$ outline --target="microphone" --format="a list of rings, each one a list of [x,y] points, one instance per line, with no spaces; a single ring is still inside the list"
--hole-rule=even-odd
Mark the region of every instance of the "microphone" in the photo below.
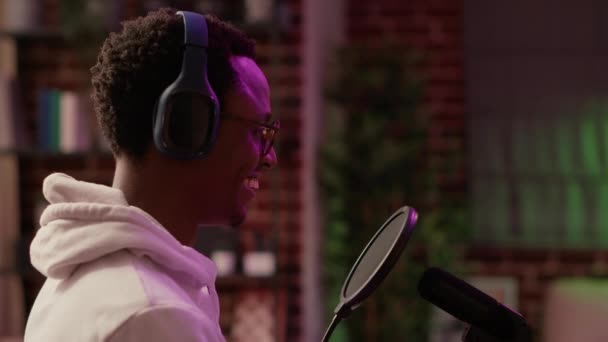
[[[418,284],[418,291],[423,298],[460,320],[469,324],[496,338],[503,340],[517,340],[521,334],[528,334],[531,330],[522,316],[518,313],[503,305],[493,298],[462,280],[447,272],[435,267],[431,267],[425,271]]]

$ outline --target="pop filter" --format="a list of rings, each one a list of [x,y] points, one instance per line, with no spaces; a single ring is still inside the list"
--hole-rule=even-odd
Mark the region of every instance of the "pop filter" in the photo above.
[[[335,315],[326,332],[323,341],[328,341],[331,334],[339,321],[346,317],[368,297],[372,294],[392,269],[398,260],[411,235],[417,219],[417,212],[410,207],[404,206],[396,211],[380,228],[365,247],[353,266],[345,281],[340,293],[340,301],[334,311]]]

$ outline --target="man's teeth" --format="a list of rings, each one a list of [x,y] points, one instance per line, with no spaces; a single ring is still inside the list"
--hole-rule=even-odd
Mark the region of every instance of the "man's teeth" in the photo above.
[[[256,189],[255,190],[259,189],[259,180],[256,178],[247,178],[245,181],[246,186],[247,186],[252,189]]]

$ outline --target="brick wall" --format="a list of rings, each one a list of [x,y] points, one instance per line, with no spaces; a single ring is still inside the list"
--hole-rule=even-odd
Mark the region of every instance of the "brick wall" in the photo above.
[[[372,46],[381,42],[380,37],[399,42],[424,53],[426,59],[419,68],[427,77],[423,107],[433,120],[429,144],[434,165],[443,165],[451,155],[461,156],[456,173],[442,173],[441,194],[458,197],[467,196],[468,176],[465,172],[467,163],[465,126],[467,109],[465,105],[464,41],[464,2],[445,0],[416,0],[404,1],[394,0],[360,1],[352,0],[347,2],[347,40],[355,42],[365,42]],[[510,276],[517,278],[519,290],[519,310],[540,335],[547,289],[551,281],[563,277],[586,276],[605,276],[607,269],[608,253],[601,250],[574,250],[538,248],[472,247],[467,252],[466,261],[473,275]]]
[[[450,157],[459,156],[455,171],[443,172],[440,176],[440,184],[444,196],[451,195],[458,197],[464,195],[466,186],[464,170],[465,166],[464,152],[465,146],[464,62],[463,31],[462,21],[464,8],[462,1],[422,0],[401,1],[395,0],[363,1],[347,1],[346,28],[346,40],[353,42],[362,42],[373,46],[385,41],[400,43],[422,54],[424,59],[420,65],[420,71],[426,78],[423,101],[421,110],[429,115],[432,123],[428,145],[430,149],[432,166],[446,170]]]
[[[270,227],[278,239],[279,272],[285,276],[283,289],[279,291],[283,296],[285,308],[285,327],[284,336],[287,341],[299,340],[302,334],[301,327],[302,304],[301,297],[302,234],[300,213],[302,206],[300,197],[301,187],[300,171],[302,166],[301,128],[302,84],[301,66],[302,46],[302,0],[290,0],[285,2],[289,11],[289,25],[283,33],[265,36],[257,36],[258,45],[257,49],[258,61],[270,81],[273,111],[281,120],[280,140],[277,149],[279,165],[262,187],[271,189],[260,194],[244,228],[261,229]]]
[[[513,277],[517,280],[518,288],[518,310],[526,319],[539,337],[542,333],[543,313],[547,298],[548,287],[551,282],[560,278],[575,277],[604,277],[608,272],[608,252],[604,251],[580,250],[575,250],[508,248],[474,248],[469,251],[466,259],[474,275],[503,276]]]

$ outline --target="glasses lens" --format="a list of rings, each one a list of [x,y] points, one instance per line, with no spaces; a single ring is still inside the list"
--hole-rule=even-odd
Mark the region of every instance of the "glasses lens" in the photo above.
[[[270,151],[273,145],[276,132],[275,129],[273,129],[267,128],[262,136],[263,155],[266,156]]]

